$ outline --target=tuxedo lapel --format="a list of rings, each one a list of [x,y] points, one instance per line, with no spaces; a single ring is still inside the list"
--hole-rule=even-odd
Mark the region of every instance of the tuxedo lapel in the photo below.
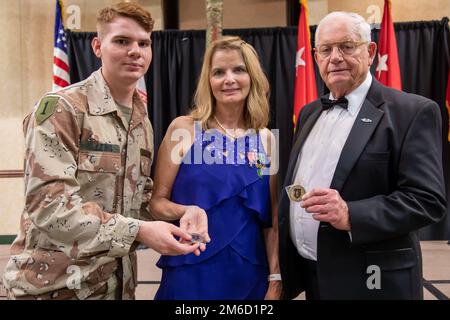
[[[290,155],[289,164],[286,177],[287,177],[291,180],[287,184],[291,184],[294,179],[294,173],[296,172],[298,165],[298,156],[303,145],[306,139],[310,132],[320,115],[322,110],[320,104],[316,109],[315,108],[302,126],[301,125],[300,131],[295,142]]]
[[[311,110],[309,115],[303,116],[307,119],[303,123],[299,121],[299,131],[292,148],[290,155],[287,172],[284,181],[284,186],[290,185],[294,179],[294,172],[298,166],[297,162],[299,153],[307,137],[320,115],[322,110],[319,103]],[[288,232],[289,228],[289,207],[290,201],[283,187],[279,198],[279,217],[280,237],[288,241],[281,241],[280,244],[281,252],[284,252],[290,240],[288,240],[289,234]]]
[[[384,116],[384,112],[378,108],[383,102],[381,92],[381,87],[375,79],[373,79],[372,86],[356,118],[352,128],[342,150],[330,187],[340,191],[356,162],[360,156],[382,117]]]

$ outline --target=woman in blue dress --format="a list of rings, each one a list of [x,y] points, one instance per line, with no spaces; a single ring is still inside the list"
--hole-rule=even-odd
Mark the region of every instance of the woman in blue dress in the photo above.
[[[206,51],[195,97],[195,106],[190,115],[177,118],[172,122],[159,149],[154,189],[150,205],[153,216],[159,219],[176,221],[188,210],[205,210],[208,217],[208,234],[200,235],[207,244],[207,249],[198,256],[192,254],[178,257],[162,256],[157,264],[162,270],[162,280],[155,299],[191,299],[196,300],[215,299],[278,299],[282,291],[278,260],[277,194],[276,172],[277,168],[275,137],[266,127],[269,120],[269,110],[268,99],[269,85],[254,48],[238,37],[227,36],[212,43]],[[180,226],[190,232],[197,232],[189,223]]]

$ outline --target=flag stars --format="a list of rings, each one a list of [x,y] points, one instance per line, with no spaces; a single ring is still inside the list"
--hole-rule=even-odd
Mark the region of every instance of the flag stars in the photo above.
[[[305,49],[304,45],[303,47],[298,50],[296,56],[296,76],[297,74],[297,68],[300,66],[306,66],[306,64],[302,57],[304,53]]]
[[[378,54],[378,65],[375,71],[379,73],[378,77],[379,77],[382,71],[388,71],[387,61],[388,59],[388,54],[386,54],[382,55]]]
[[[65,33],[63,29],[60,29],[58,32],[58,36],[56,41],[57,43],[58,44],[62,42],[65,49],[66,47],[67,49],[67,45],[66,43],[67,39]]]
[[[301,47],[297,52],[296,57],[296,69],[299,66],[305,66],[306,64],[302,57],[304,53],[305,47]]]

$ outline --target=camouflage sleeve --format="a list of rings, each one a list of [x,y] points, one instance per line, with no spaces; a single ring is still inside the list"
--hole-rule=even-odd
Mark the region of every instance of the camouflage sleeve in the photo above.
[[[64,252],[69,256],[78,258],[102,253],[112,257],[118,257],[126,255],[135,239],[139,228],[139,220],[105,212],[96,202],[84,202],[79,194],[80,186],[77,176],[77,162],[80,140],[81,130],[75,109],[63,98],[56,96],[46,96],[40,102],[29,119],[24,122],[25,144],[25,198],[26,205],[25,210],[28,214],[31,221],[40,232],[39,237],[36,241],[38,246],[50,249],[55,247]]]
[[[149,208],[149,204],[152,196],[153,186],[153,181],[150,175],[150,170],[154,160],[153,153],[153,129],[149,120],[146,124],[146,138],[150,143],[151,147],[151,151],[148,155],[149,160],[148,171],[148,176],[144,184],[144,188],[142,198],[142,202],[140,210],[140,217],[147,221],[152,221],[156,220],[152,216]]]
[[[149,177],[148,177],[145,184],[144,189],[144,191],[142,197],[142,203],[140,211],[140,215],[144,220],[148,221],[152,221],[156,220],[152,217],[149,207],[150,200],[152,195],[153,185],[153,180]]]

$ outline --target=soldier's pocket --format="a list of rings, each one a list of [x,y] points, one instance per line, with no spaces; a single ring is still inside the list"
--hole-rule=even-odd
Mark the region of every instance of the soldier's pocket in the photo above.
[[[152,156],[151,151],[145,150],[146,149],[141,149],[140,152],[140,162],[141,172],[141,176],[149,177],[151,172],[152,158]]]
[[[113,212],[116,202],[116,197],[118,193],[118,187],[116,184],[121,180],[117,178],[120,173],[122,166],[122,160],[120,152],[113,152],[91,151],[80,150],[78,160],[77,178],[80,184],[80,194],[85,202],[89,201],[93,201],[99,204],[105,211]]]
[[[138,178],[136,182],[136,191],[133,197],[133,200],[131,208],[137,210],[139,210],[143,201],[144,201],[143,197],[143,193],[152,191],[150,190],[146,190],[151,183],[150,175],[151,171],[152,157],[150,151],[141,148],[140,155],[140,172]]]

